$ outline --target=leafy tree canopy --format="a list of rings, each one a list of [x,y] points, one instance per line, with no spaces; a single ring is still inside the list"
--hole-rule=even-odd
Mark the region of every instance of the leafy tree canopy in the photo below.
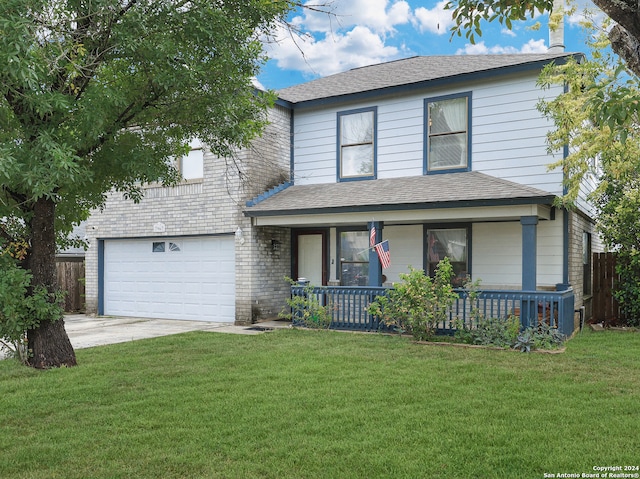
[[[482,34],[481,25],[482,21],[492,21],[496,20],[510,28],[513,21],[522,20],[534,17],[537,13],[552,12],[554,8],[554,0],[533,0],[529,1],[515,0],[450,0],[445,8],[452,9],[455,23],[452,31],[459,36],[464,33],[473,43],[476,37]],[[604,12],[613,22],[608,32],[608,37],[614,52],[622,58],[636,75],[640,75],[640,19],[640,4],[632,0],[592,0],[594,4]],[[554,14],[561,15],[561,11]],[[557,22],[557,17],[552,22]]]
[[[29,245],[19,265],[32,273],[30,292],[44,289],[55,295],[55,242],[70,233],[73,224],[85,219],[91,209],[103,205],[106,193],[114,188],[136,199],[140,197],[139,185],[154,181],[175,182],[179,178],[167,160],[186,153],[189,140],[196,136],[221,158],[250,143],[265,124],[263,112],[273,99],[268,94],[257,94],[251,82],[264,60],[259,36],[270,31],[296,3],[282,0],[2,0],[0,4],[0,235],[5,245]],[[39,327],[29,330],[29,346],[35,351],[32,364],[44,367],[76,363],[71,349],[56,358],[51,349],[38,344],[37,336],[49,322],[40,320]]]

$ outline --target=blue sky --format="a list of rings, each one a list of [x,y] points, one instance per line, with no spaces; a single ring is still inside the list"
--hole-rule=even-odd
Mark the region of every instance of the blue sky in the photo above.
[[[453,24],[450,11],[444,10],[445,0],[329,0],[332,16],[301,8],[292,13],[290,20],[299,33],[295,35],[283,30],[276,32],[276,36],[264,45],[270,59],[257,79],[267,89],[278,89],[358,67],[419,55],[497,54],[504,53],[537,53],[546,52],[549,42],[546,14],[529,21],[514,23],[510,31],[496,22],[483,25],[483,36],[473,45],[464,37],[451,37],[450,29]],[[574,15],[565,19],[565,39],[566,51],[586,52],[585,35],[578,23],[580,16]],[[317,5],[327,0],[311,0],[304,4]],[[536,31],[530,27],[538,22],[541,27]]]

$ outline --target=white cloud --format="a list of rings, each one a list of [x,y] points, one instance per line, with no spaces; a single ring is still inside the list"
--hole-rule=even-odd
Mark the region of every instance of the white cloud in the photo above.
[[[392,36],[396,32],[395,27],[406,24],[410,21],[411,10],[407,1],[371,0],[350,0],[331,3],[331,14],[306,8],[290,22],[298,31],[307,33],[301,36],[283,27],[274,34],[277,41],[266,42],[266,51],[269,57],[276,60],[278,68],[305,72],[312,77],[318,75],[325,76],[352,68],[398,59],[403,51],[402,47],[387,45],[387,38]],[[305,3],[310,6],[319,4],[316,0]]]
[[[544,39],[536,40],[531,39],[521,48],[520,53],[547,53],[548,47]]]
[[[544,39],[536,40],[531,39],[519,49],[512,46],[508,46],[496,45],[491,47],[487,47],[484,41],[474,44],[466,44],[464,48],[456,51],[458,55],[464,54],[468,55],[489,54],[506,54],[529,53],[547,53],[547,47]]]
[[[323,38],[317,39],[313,37],[296,37],[288,36],[275,48],[271,45],[267,46],[267,53],[276,61],[279,68],[302,71],[311,76],[325,76],[357,67],[388,61],[400,57],[402,52],[400,48],[385,45],[381,37],[364,26],[357,26],[344,33],[327,33]]]
[[[502,34],[507,36],[516,37],[517,35],[514,31],[506,28],[502,28],[501,33]]]
[[[399,0],[392,2],[388,0],[337,0],[326,9],[331,13],[324,12],[322,7],[307,8],[303,9],[302,14],[293,19],[294,23],[311,32],[321,33],[334,32],[338,30],[348,29],[354,26],[363,26],[368,28],[372,31],[383,35],[394,32],[397,25],[402,25],[409,22],[411,9],[407,1]],[[304,4],[311,7],[318,4],[317,0],[312,0]]]
[[[426,31],[441,35],[449,32],[453,24],[452,12],[449,10],[445,10],[444,7],[448,2],[445,0],[438,3],[433,9],[429,9],[422,7],[415,9],[414,15],[417,26],[422,34]]]

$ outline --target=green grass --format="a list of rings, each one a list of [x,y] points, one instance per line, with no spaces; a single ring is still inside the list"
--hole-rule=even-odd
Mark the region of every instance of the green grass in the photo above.
[[[254,336],[193,333],[77,351],[79,367],[39,372],[10,361],[0,361],[0,478],[430,478],[541,478],[546,473],[592,473],[595,465],[638,465],[640,445],[640,333],[584,332],[569,342],[564,354],[541,354],[416,344],[403,338],[373,334],[349,334],[327,331],[282,330]]]

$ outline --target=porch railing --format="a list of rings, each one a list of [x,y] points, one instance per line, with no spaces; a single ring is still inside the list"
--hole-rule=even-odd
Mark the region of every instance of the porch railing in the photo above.
[[[470,328],[475,328],[478,316],[489,318],[507,318],[511,315],[517,315],[523,328],[544,322],[567,336],[574,332],[574,290],[555,291],[482,290],[473,303],[467,290],[458,289],[458,298],[448,313],[448,319],[438,324],[438,333],[450,334],[455,331],[454,322],[457,318]],[[319,303],[330,310],[332,320],[330,328],[344,330],[375,331],[385,331],[389,329],[380,318],[368,314],[367,307],[377,296],[388,294],[389,288],[381,287],[346,287],[336,286],[316,287],[292,286],[291,292],[292,296],[315,295]]]

